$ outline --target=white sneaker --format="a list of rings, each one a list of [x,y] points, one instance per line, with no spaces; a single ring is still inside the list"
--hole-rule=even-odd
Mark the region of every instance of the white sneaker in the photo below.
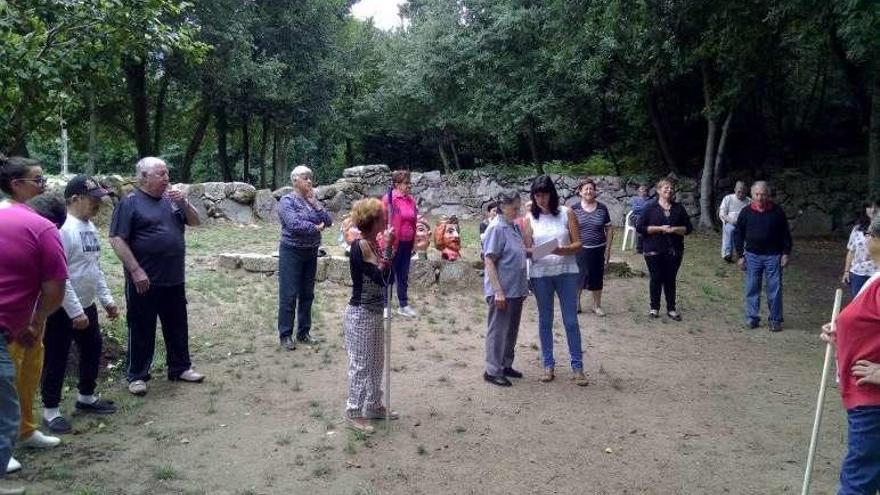
[[[129,383],[128,389],[131,394],[138,396],[144,396],[147,392],[147,386],[144,380],[136,380]]]
[[[6,469],[6,473],[9,474],[14,473],[20,471],[22,467],[21,463],[11,456]]]
[[[24,447],[41,449],[54,447],[60,444],[61,442],[60,438],[46,435],[36,429],[29,437],[19,442],[19,445]]]
[[[418,315],[410,306],[405,306],[398,309],[397,314],[403,316],[411,318],[415,318],[419,316]]]

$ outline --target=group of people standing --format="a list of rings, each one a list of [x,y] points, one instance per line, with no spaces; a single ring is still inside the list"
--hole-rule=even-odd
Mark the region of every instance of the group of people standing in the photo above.
[[[12,456],[13,445],[34,448],[51,448],[62,442],[58,437],[41,433],[33,413],[32,402],[38,385],[41,389],[44,427],[53,434],[70,433],[73,428],[61,409],[62,391],[70,346],[75,343],[79,354],[78,396],[73,407],[80,413],[113,414],[117,409],[114,403],[95,394],[102,350],[97,304],[103,307],[111,321],[120,315],[99,264],[101,247],[97,230],[92,221],[109,192],[90,176],[75,176],[64,189],[63,199],[44,193],[47,181],[39,162],[25,158],[0,156],[0,188],[8,198],[0,203],[0,467],[0,476],[23,468]],[[145,395],[153,358],[157,318],[162,322],[167,354],[168,379],[199,383],[205,377],[192,369],[189,355],[185,291],[184,287],[185,225],[198,225],[198,216],[182,192],[168,189],[168,168],[161,159],[144,158],[137,163],[138,187],[116,205],[110,230],[110,242],[125,268],[128,335],[127,353],[129,390],[134,395]],[[0,494],[24,493],[24,489],[0,487]]]

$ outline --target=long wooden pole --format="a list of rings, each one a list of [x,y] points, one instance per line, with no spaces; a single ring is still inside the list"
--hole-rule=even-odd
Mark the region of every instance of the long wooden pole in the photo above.
[[[807,495],[809,492],[812,470],[818,441],[818,437],[822,416],[826,386],[830,370],[833,353],[833,349],[830,343],[826,345],[822,374],[819,387],[815,416],[802,488],[801,495]],[[836,325],[836,321],[840,310],[842,298],[842,289],[837,289],[835,296],[831,320],[831,325]]]
[[[394,278],[393,270],[386,285],[385,309],[384,348],[384,360],[385,382],[384,399],[386,415],[385,420],[386,432],[390,431],[391,407],[391,321],[392,309],[391,299],[392,295],[391,282]],[[389,189],[387,196],[388,205],[387,210],[387,223],[386,228],[391,227],[393,207],[392,198],[392,189]],[[391,263],[392,246],[392,242],[386,241],[386,259]]]

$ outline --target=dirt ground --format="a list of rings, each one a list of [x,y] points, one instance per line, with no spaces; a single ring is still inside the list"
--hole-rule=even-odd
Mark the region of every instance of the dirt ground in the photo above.
[[[125,392],[120,362],[103,377],[99,392],[116,400],[122,411],[111,417],[71,416],[76,431],[50,452],[17,451],[26,469],[11,479],[28,485],[30,493],[115,494],[521,494],[544,493],[624,494],[774,494],[799,492],[823,354],[816,332],[829,315],[843,248],[839,240],[801,241],[785,280],[785,331],[744,330],[742,323],[742,276],[719,259],[717,236],[690,237],[679,281],[682,322],[647,319],[647,278],[607,278],[604,306],[609,316],[580,315],[589,387],[579,388],[568,382],[568,353],[560,320],[555,324],[558,379],[548,385],[537,381],[540,370],[535,302],[527,302],[514,365],[526,374],[510,388],[495,388],[482,381],[486,309],[478,287],[413,293],[412,304],[422,314],[418,320],[393,320],[393,405],[403,417],[367,439],[346,430],[340,419],[345,399],[347,358],[342,347],[341,322],[348,289],[328,283],[317,286],[314,333],[327,340],[321,346],[284,352],[278,349],[275,325],[277,278],[213,268],[212,255],[225,251],[272,252],[278,240],[277,226],[201,228],[189,234],[188,286],[193,362],[208,378],[201,386],[163,381],[164,353],[158,353],[148,396],[136,399]],[[812,493],[832,493],[845,443],[845,419],[836,390],[829,389]],[[103,259],[115,293],[121,294],[120,267],[106,248]],[[75,387],[69,387],[63,407],[71,411]],[[124,336],[122,324],[107,327],[109,335]],[[645,264],[632,254],[624,256],[638,269]]]

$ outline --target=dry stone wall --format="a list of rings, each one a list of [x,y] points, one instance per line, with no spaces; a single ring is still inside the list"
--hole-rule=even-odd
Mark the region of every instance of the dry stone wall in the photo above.
[[[775,200],[784,206],[796,235],[821,235],[845,231],[852,222],[865,193],[866,177],[846,176],[819,180],[789,171],[784,171],[772,182]],[[517,189],[526,200],[532,178],[506,179],[479,170],[443,176],[437,171],[412,173],[412,191],[418,202],[420,212],[431,216],[456,215],[464,219],[480,217],[487,203],[503,189]],[[246,224],[261,221],[278,223],[278,200],[292,189],[288,186],[273,191],[268,189],[257,190],[252,184],[209,182],[198,184],[179,184],[174,186],[184,191],[204,222],[225,221]],[[344,213],[357,199],[385,194],[391,179],[391,171],[387,165],[363,165],[344,170],[342,178],[331,184],[321,185],[316,188],[317,197],[334,213]],[[628,208],[629,198],[636,194],[636,181],[614,176],[594,176],[599,192],[599,200],[607,206],[614,225],[622,225]],[[696,223],[699,219],[699,187],[695,179],[679,178],[677,197]],[[575,190],[578,178],[551,174],[561,198],[567,203],[577,201]],[[118,176],[105,176],[98,179],[121,195],[130,191],[133,183]],[[733,188],[733,178],[721,181],[717,201]],[[61,191],[66,181],[53,177],[49,187]]]

